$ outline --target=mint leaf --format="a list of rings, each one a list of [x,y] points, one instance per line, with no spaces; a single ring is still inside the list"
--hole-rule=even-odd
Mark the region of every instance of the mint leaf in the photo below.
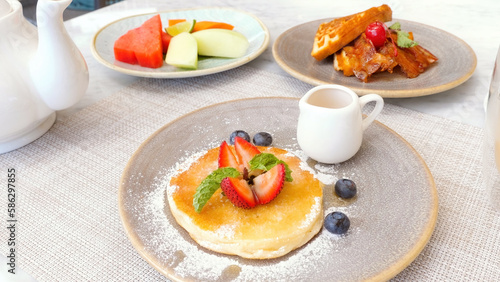
[[[414,41],[409,38],[409,33],[401,30],[401,26],[399,22],[395,22],[394,24],[389,27],[389,28],[397,33],[397,40],[396,44],[401,48],[407,48],[416,46],[418,43]]]
[[[236,177],[240,175],[239,171],[232,167],[225,167],[223,168],[219,168],[207,176],[200,184],[197,188],[196,192],[193,199],[193,205],[196,212],[200,213],[204,206],[212,196],[220,187],[222,180],[227,177]]]
[[[418,43],[410,39],[408,33],[403,31],[398,31],[397,33],[398,37],[397,38],[397,45],[402,48],[407,48],[416,46]]]
[[[396,22],[390,26],[389,25],[389,29],[396,30],[400,30],[401,28],[401,26],[399,22]]]
[[[250,165],[250,170],[259,169],[263,170],[268,171],[273,167],[278,164],[282,163],[285,167],[285,181],[291,182],[293,179],[291,175],[292,173],[288,166],[284,161],[280,160],[275,156],[273,154],[267,153],[262,153],[255,155],[249,163]]]

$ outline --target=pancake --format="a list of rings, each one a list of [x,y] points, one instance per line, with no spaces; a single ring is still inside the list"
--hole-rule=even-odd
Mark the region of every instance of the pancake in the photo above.
[[[292,171],[293,182],[286,182],[279,195],[269,203],[249,209],[235,207],[218,189],[199,214],[193,208],[193,197],[197,187],[205,177],[217,168],[219,148],[215,148],[210,150],[196,161],[186,170],[172,177],[167,191],[170,210],[177,221],[199,245],[216,252],[244,257],[252,259],[266,259],[282,256],[305,244],[321,230],[323,221],[323,211],[322,184],[309,172],[300,168],[301,160],[284,150],[271,147],[257,147],[261,152],[272,153],[278,158],[286,162]]]

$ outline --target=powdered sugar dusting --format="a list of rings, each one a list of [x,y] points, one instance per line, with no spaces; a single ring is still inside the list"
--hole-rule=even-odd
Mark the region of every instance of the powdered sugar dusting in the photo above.
[[[215,231],[216,235],[221,238],[233,238],[235,233],[234,226],[235,225],[224,225],[222,226]]]
[[[194,162],[207,153],[207,150],[202,150],[204,151],[200,151],[193,154],[187,154],[186,152],[187,156],[184,159],[178,162],[172,167],[168,170],[166,174],[166,178],[162,186],[168,188],[167,190],[166,188],[168,194],[170,195],[178,189],[178,187],[173,185],[169,185],[170,181],[172,177],[181,173],[187,170]]]
[[[317,215],[321,208],[322,204],[322,198],[320,197],[316,197],[314,198],[315,202],[311,209],[310,214],[309,212],[306,216],[306,218],[299,227],[299,229],[301,228],[305,228],[311,225],[311,223],[315,221],[316,220],[315,216]]]
[[[292,279],[297,279],[312,271],[321,269],[320,265],[316,266],[315,257],[323,257],[328,255],[332,248],[342,248],[341,244],[337,238],[333,239],[327,232],[322,231],[304,246],[281,258],[272,260],[248,260],[238,257],[219,254],[209,251],[195,243],[180,226],[176,223],[171,214],[166,200],[165,193],[172,193],[177,187],[169,185],[171,178],[185,171],[197,160],[208,151],[204,150],[193,153],[186,152],[186,156],[162,173],[163,177],[157,179],[153,190],[145,195],[144,203],[148,203],[140,217],[144,225],[154,225],[155,232],[148,237],[145,248],[154,251],[160,261],[173,270],[177,279],[215,280],[224,278],[230,270],[239,270],[233,275],[234,281],[263,280],[275,280],[285,273]],[[307,163],[308,159],[301,150],[287,153],[296,156],[301,160],[300,168],[310,172],[318,179],[326,184],[331,183],[337,177],[333,176],[336,170],[316,164],[313,168]],[[299,228],[304,228],[314,220],[314,216],[322,206],[321,198],[316,196],[313,208]],[[229,238],[235,234],[232,225],[224,225],[214,232],[217,236]]]
[[[316,162],[312,160],[301,150],[294,150],[293,152],[289,152],[289,154],[292,154],[297,157],[301,160],[300,168],[305,171],[309,171],[314,177],[324,184],[327,185],[335,183],[338,179],[336,176],[337,170],[335,165],[326,165]]]
[[[328,166],[317,163],[315,166],[316,176],[321,182],[327,185],[332,184],[334,184],[338,179],[335,175],[336,171],[334,166]]]

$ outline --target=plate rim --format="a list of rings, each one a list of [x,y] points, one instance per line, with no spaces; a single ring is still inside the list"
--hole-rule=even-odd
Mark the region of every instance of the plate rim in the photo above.
[[[161,274],[175,281],[184,281],[182,278],[178,277],[173,269],[161,267],[158,258],[147,253],[137,233],[132,227],[129,221],[127,221],[126,210],[124,204],[126,193],[124,184],[128,182],[129,177],[132,166],[136,158],[138,158],[144,148],[149,145],[150,141],[160,134],[166,128],[184,118],[188,116],[194,115],[198,112],[209,108],[231,103],[236,102],[242,102],[248,100],[262,100],[271,99],[278,100],[283,99],[299,101],[301,98],[271,96],[273,97],[261,97],[245,98],[226,101],[202,107],[180,116],[162,126],[146,138],[133,153],[124,168],[120,180],[118,190],[118,210],[121,222],[128,239],[134,248],[142,258],[157,270]],[[427,180],[429,183],[429,190],[431,194],[432,201],[432,205],[426,225],[422,232],[415,241],[413,245],[403,257],[385,269],[369,279],[373,281],[388,280],[394,277],[406,268],[419,256],[430,240],[435,229],[437,221],[439,204],[438,194],[434,178],[424,159],[409,142],[391,128],[376,119],[374,122],[392,134],[406,145],[421,164]]]
[[[256,16],[248,12],[230,7],[196,7],[194,8],[189,8],[166,10],[130,15],[113,21],[100,28],[94,35],[91,41],[90,48],[92,54],[97,61],[108,68],[118,72],[138,77],[159,78],[184,78],[202,76],[217,73],[235,68],[245,64],[255,59],[263,53],[268,48],[270,41],[270,34],[266,25]],[[236,13],[244,14],[253,18],[260,26],[264,34],[264,40],[257,50],[231,63],[206,69],[189,70],[176,72],[148,72],[144,71],[127,69],[113,64],[104,59],[96,48],[96,42],[98,37],[105,29],[114,24],[121,21],[136,17],[148,15],[161,14],[173,12],[195,11],[198,10],[227,10]]]
[[[416,93],[414,89],[394,90],[373,89],[369,88],[352,86],[348,86],[360,96],[375,92],[384,98],[406,98],[426,96],[443,92],[455,88],[468,80],[473,74],[477,66],[477,57],[474,51],[464,40],[453,34],[442,29],[415,21],[393,18],[390,22],[400,21],[418,25],[426,29],[432,29],[449,36],[453,38],[468,50],[473,62],[471,68],[465,72],[463,76],[455,80],[438,86],[425,88]],[[302,73],[288,66],[284,60],[278,55],[278,47],[284,36],[300,26],[316,24],[320,22],[327,22],[339,17],[335,17],[331,18],[324,18],[306,22],[292,27],[280,34],[274,42],[272,48],[272,53],[275,60],[280,67],[286,72],[292,76],[302,81],[315,86],[326,84],[338,83],[340,82],[326,81],[302,74]],[[333,66],[331,71],[335,71]]]

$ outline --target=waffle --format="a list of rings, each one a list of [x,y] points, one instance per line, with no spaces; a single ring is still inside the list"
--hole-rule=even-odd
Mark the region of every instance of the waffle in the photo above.
[[[199,214],[193,208],[193,196],[198,185],[207,175],[217,168],[218,148],[211,149],[203,156],[193,163],[189,169],[173,177],[167,190],[168,200],[171,212],[176,220],[198,244],[212,251],[254,259],[264,259],[282,256],[305,244],[321,230],[323,221],[322,194],[322,185],[310,172],[301,169],[301,160],[281,149],[258,147],[263,152],[271,153],[285,161],[293,172],[293,182],[287,182],[278,196],[267,204],[250,209],[236,208],[218,189]]]
[[[311,54],[316,60],[320,61],[333,54],[358,37],[372,22],[379,21],[384,22],[392,20],[392,11],[389,6],[384,4],[384,5],[378,7],[374,7],[362,12],[352,15],[335,19],[329,22],[320,24],[315,36],[313,47]]]

